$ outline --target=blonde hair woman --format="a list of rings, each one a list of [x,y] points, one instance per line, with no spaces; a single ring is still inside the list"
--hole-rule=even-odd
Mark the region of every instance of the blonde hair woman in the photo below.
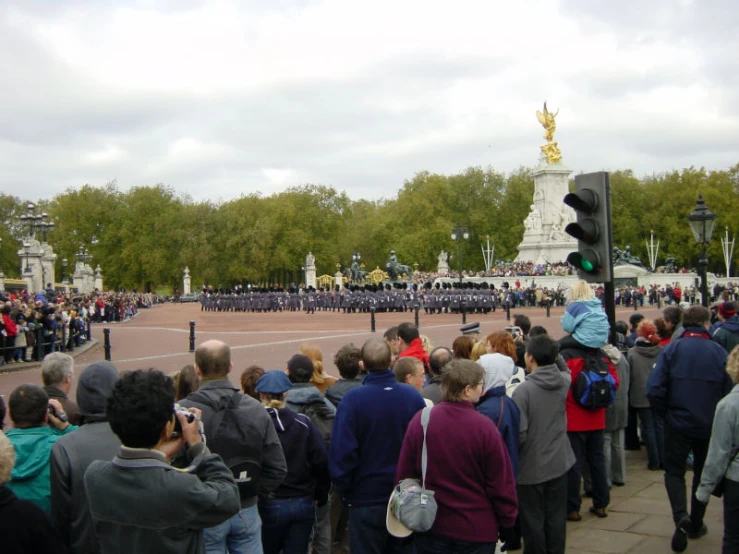
[[[300,354],[309,357],[313,363],[313,374],[309,382],[319,390],[323,394],[325,394],[325,390],[337,383],[337,379],[329,375],[324,372],[322,351],[317,345],[305,343],[300,346]]]

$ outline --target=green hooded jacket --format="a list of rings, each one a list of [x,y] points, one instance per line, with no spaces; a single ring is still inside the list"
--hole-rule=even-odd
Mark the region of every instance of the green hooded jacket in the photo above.
[[[70,425],[63,432],[48,426],[7,430],[6,435],[15,449],[16,459],[11,475],[11,480],[5,485],[13,491],[18,498],[30,501],[37,505],[48,514],[50,514],[50,460],[51,450],[55,442],[63,435],[76,430],[78,426]]]

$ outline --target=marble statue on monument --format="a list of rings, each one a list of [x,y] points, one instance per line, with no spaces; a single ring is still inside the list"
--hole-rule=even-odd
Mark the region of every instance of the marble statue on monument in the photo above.
[[[566,261],[567,254],[577,247],[577,241],[564,232],[565,227],[576,219],[574,211],[563,203],[563,198],[569,191],[569,177],[571,170],[562,163],[562,155],[554,136],[556,129],[556,117],[559,112],[551,113],[544,102],[543,112],[537,111],[537,118],[545,130],[544,137],[548,142],[540,148],[541,152],[539,162],[533,171],[535,190],[530,212],[524,221],[524,237],[518,249],[517,262],[532,262],[540,264]]]
[[[437,273],[444,275],[444,274],[448,274],[450,270],[448,262],[449,258],[449,254],[444,250],[442,250],[439,255],[438,258]]]
[[[191,294],[191,279],[189,267],[186,266],[183,272],[183,294]]]
[[[315,256],[310,252],[306,255],[304,267],[305,277],[305,284],[306,288],[310,287],[317,288],[316,268],[315,261]]]

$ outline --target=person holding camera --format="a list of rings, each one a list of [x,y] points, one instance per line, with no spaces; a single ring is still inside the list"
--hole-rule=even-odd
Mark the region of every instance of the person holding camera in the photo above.
[[[208,451],[200,432],[200,410],[192,408],[188,411],[176,408],[172,380],[162,372],[151,369],[125,373],[116,383],[106,405],[106,414],[111,428],[122,442],[119,454],[111,461],[94,461],[85,473],[84,483],[101,554],[124,552],[149,552],[181,554],[204,552],[203,529],[225,522],[240,511],[239,491],[231,472],[219,456]],[[174,467],[170,461],[186,444],[187,448],[183,462],[189,465],[185,468]]]
[[[50,515],[50,459],[52,447],[61,436],[76,430],[77,426],[71,425],[60,403],[54,399],[50,399],[42,387],[34,384],[24,384],[17,387],[10,395],[8,404],[10,415],[14,428],[7,431],[6,435],[15,449],[16,455],[15,465],[7,486],[18,498],[31,501]]]

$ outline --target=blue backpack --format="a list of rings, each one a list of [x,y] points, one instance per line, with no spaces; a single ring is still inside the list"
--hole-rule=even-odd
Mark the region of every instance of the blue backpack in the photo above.
[[[585,353],[583,357],[583,367],[571,387],[574,400],[582,407],[589,410],[595,410],[608,407],[615,401],[616,383],[610,372],[610,362],[602,349],[597,351]]]

